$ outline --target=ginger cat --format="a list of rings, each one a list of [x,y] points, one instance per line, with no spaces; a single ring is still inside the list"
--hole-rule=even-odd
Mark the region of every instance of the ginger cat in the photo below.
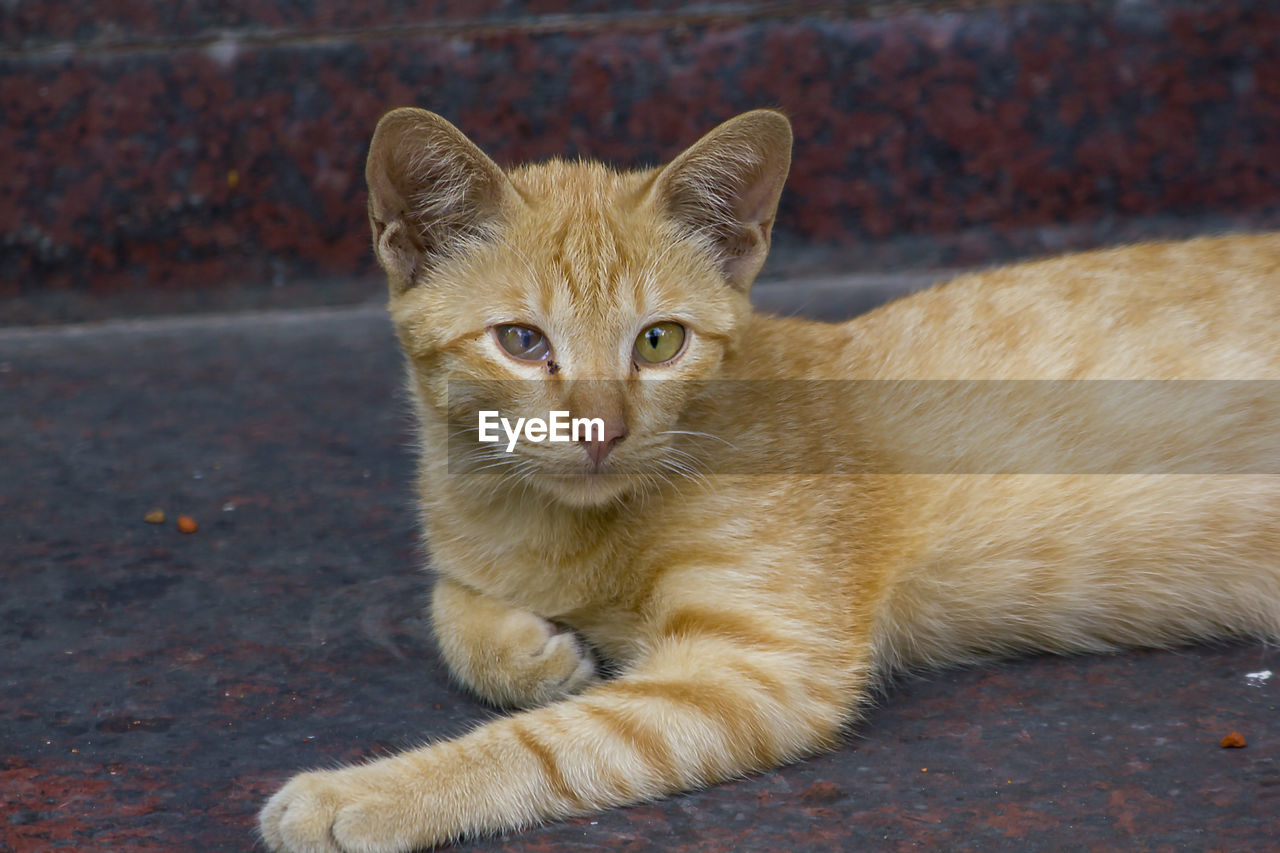
[[[1269,383],[975,383],[914,380],[1280,379],[1280,235],[1239,236],[1093,252],[972,275],[836,325],[753,314],[746,294],[764,259],[790,158],[791,128],[777,111],[752,111],[719,126],[663,169],[620,173],[597,163],[548,162],[504,172],[448,122],[426,111],[399,108],[381,119],[368,157],[369,213],[421,430],[420,502],[436,580],[431,614],[442,654],[459,682],[494,704],[526,708],[463,737],[352,767],[297,775],[261,812],[261,834],[272,851],[402,851],[653,798],[776,766],[835,744],[880,676],[896,667],[946,664],[1023,650],[1077,652],[1226,635],[1280,636],[1280,413]],[[479,442],[478,412],[518,418],[563,411],[595,421],[573,441]],[[1202,418],[1204,388],[1224,388],[1224,405]],[[1081,388],[1119,388],[1107,403],[1076,393]],[[597,654],[619,674],[601,677]],[[987,413],[1005,425],[984,433]]]

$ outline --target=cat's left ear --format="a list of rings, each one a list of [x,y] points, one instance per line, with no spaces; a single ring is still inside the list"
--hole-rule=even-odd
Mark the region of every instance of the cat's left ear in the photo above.
[[[745,292],[758,273],[767,255],[779,198],[789,170],[792,141],[790,122],[778,111],[763,109],[748,112],[722,123],[665,167],[654,183],[649,199],[693,234],[708,237],[727,282]]]

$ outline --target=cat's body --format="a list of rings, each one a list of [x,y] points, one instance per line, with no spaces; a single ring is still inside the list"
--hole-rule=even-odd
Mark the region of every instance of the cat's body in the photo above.
[[[882,674],[894,667],[948,663],[1019,650],[1079,651],[1225,635],[1280,636],[1280,464],[1274,427],[1280,420],[1269,382],[1239,383],[1217,418],[1178,420],[1178,440],[1169,440],[1169,398],[1140,383],[1100,403],[1080,399],[1078,379],[1280,380],[1280,235],[1159,244],[1082,255],[972,276],[837,326],[751,314],[745,293],[762,260],[790,145],[783,118],[753,112],[719,128],[662,172],[620,174],[592,165],[547,164],[503,175],[446,122],[417,110],[384,118],[370,154],[371,213],[377,251],[391,281],[391,309],[405,353],[424,446],[419,488],[437,582],[432,615],[443,654],[457,678],[494,703],[538,707],[489,724],[464,738],[350,769],[299,775],[263,809],[263,836],[276,851],[391,851],[641,800],[769,767],[832,744]],[[562,407],[608,425],[600,441],[456,455],[457,426],[485,406],[523,415]],[[644,335],[679,324],[682,348],[661,363],[643,361]],[[990,433],[976,407],[996,399],[1013,431]],[[603,681],[575,632],[621,672]],[[1036,384],[918,383],[914,380],[1058,380]],[[449,386],[450,380],[509,380],[483,391]],[[1031,422],[1062,403],[1047,439]],[[1088,451],[1053,458],[1062,440]]]

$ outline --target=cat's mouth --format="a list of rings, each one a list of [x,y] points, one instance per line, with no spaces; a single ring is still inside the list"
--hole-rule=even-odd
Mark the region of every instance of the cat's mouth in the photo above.
[[[593,458],[590,453],[584,453],[585,458],[578,460],[544,458],[538,466],[540,470],[536,478],[544,490],[567,503],[579,506],[601,505],[628,496],[648,491],[674,479],[672,472],[663,473],[665,467],[661,460],[662,453],[653,447],[627,446],[600,459]]]
[[[625,480],[637,474],[636,461],[625,454],[614,454],[602,459],[596,459],[585,453],[585,458],[579,462],[566,462],[561,460],[548,466],[548,476],[558,480],[580,481],[598,485],[606,485],[612,481]]]
[[[598,466],[590,463],[577,474],[561,473],[543,477],[543,486],[561,500],[572,505],[584,507],[602,505],[636,491],[643,486],[641,479],[623,472],[606,462]]]

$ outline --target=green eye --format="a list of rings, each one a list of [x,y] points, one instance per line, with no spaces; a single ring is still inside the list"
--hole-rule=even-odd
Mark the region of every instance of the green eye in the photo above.
[[[671,361],[682,349],[685,339],[685,328],[678,323],[665,321],[653,325],[642,331],[635,341],[634,352],[638,361],[647,364],[661,364]]]
[[[549,343],[544,335],[535,329],[518,325],[503,325],[494,327],[494,334],[502,348],[513,357],[525,361],[541,361],[547,359],[550,353]]]

